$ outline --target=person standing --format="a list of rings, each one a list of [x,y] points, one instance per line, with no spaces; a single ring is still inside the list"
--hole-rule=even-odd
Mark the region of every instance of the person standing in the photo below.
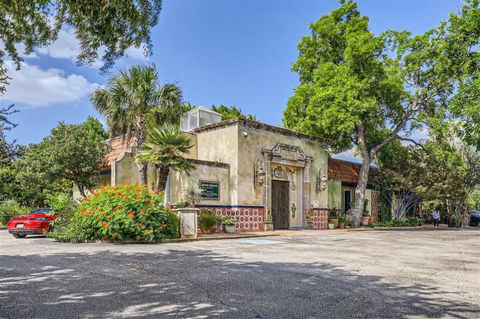
[[[438,209],[435,209],[433,212],[434,227],[439,227],[439,225],[440,213]]]

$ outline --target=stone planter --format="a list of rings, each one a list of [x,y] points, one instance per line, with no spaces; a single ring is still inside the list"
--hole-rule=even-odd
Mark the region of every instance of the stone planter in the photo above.
[[[198,214],[200,210],[195,208],[179,208],[174,210],[178,214],[180,221],[180,233],[182,238],[197,238],[197,231],[198,227],[197,220]]]
[[[362,216],[361,220],[361,224],[365,226],[367,226],[369,224],[370,216]]]
[[[235,225],[224,225],[225,231],[227,233],[234,233],[235,231]]]

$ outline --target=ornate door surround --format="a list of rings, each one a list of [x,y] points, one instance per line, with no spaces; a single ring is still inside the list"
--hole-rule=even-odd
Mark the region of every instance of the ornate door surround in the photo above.
[[[265,230],[273,230],[272,209],[272,179],[275,178],[273,169],[279,165],[295,167],[301,177],[302,182],[295,186],[302,199],[301,203],[297,203],[298,213],[302,213],[303,225],[305,216],[304,209],[310,207],[309,189],[305,190],[305,186],[309,187],[310,183],[309,176],[309,171],[313,158],[305,154],[301,147],[281,143],[277,143],[272,149],[263,149],[262,151],[265,161],[265,183],[263,184],[264,192],[265,222]]]

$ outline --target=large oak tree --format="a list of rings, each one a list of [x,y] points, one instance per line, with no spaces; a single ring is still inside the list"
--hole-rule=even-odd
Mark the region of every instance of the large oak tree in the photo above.
[[[341,1],[341,6],[310,25],[311,35],[303,37],[298,45],[299,57],[292,67],[300,76],[300,83],[288,103],[283,120],[286,127],[322,137],[329,140],[334,151],[341,151],[356,147],[363,161],[355,194],[355,204],[351,211],[353,227],[359,225],[370,168],[378,152],[392,140],[408,140],[412,131],[420,127],[440,130],[443,119],[449,115],[449,103],[459,86],[472,80],[480,63],[478,48],[480,40],[480,13],[478,0],[470,0],[465,3],[460,12],[451,14],[448,20],[421,35],[413,35],[407,31],[387,31],[377,36],[370,31],[368,17],[362,17],[354,1]]]

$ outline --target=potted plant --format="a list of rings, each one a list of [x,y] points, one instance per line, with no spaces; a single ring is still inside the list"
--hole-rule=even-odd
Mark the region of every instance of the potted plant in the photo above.
[[[337,214],[336,210],[331,210],[328,218],[329,222],[330,223],[334,224],[334,227],[337,228],[338,228],[339,220],[337,216]]]
[[[339,227],[337,228],[342,229],[346,228],[345,227],[346,220],[346,216],[344,214],[340,214],[338,217]]]
[[[368,211],[364,211],[362,214],[361,223],[362,225],[367,226],[369,224],[370,216]]]
[[[364,202],[364,208],[362,213],[361,224],[365,226],[367,226],[369,223],[370,219],[370,215],[368,209],[367,211],[368,203],[369,203],[368,199],[365,199]]]
[[[227,217],[223,219],[223,223],[225,228],[225,232],[228,233],[234,233],[235,229],[235,224],[236,226],[237,221],[235,218],[231,217]]]
[[[199,224],[201,231],[205,234],[209,234],[214,233],[217,227],[217,225],[221,220],[221,218],[213,213],[211,210],[203,210],[200,212],[199,219]]]
[[[194,208],[200,197],[202,191],[198,184],[198,181],[192,180],[188,180],[184,186],[183,188],[185,203],[189,206]]]

